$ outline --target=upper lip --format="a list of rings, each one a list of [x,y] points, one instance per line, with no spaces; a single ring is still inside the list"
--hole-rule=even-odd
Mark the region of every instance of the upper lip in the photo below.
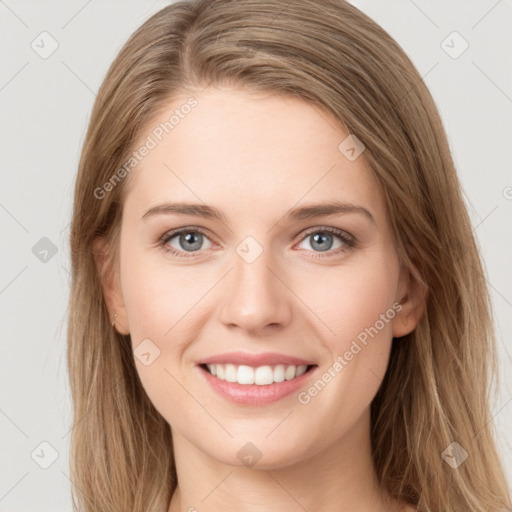
[[[298,366],[305,365],[314,365],[315,363],[304,359],[289,355],[270,352],[255,354],[244,352],[229,352],[227,353],[217,354],[197,361],[197,365],[208,364],[225,364],[244,365],[256,367],[268,365],[269,366],[273,366],[281,364]]]

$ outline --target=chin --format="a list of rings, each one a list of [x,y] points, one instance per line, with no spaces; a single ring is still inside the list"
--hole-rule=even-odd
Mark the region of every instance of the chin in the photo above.
[[[271,441],[264,438],[260,440],[261,434],[253,436],[251,441],[251,435],[242,436],[243,441],[238,440],[239,438],[230,441],[221,447],[221,451],[211,451],[211,445],[204,451],[213,459],[224,464],[237,467],[245,467],[249,469],[255,469],[270,470],[284,468],[295,464],[312,456],[304,451],[304,443],[290,442],[283,444],[283,439],[277,438]],[[297,446],[302,446],[302,450],[298,451]],[[304,435],[305,440],[308,436]]]

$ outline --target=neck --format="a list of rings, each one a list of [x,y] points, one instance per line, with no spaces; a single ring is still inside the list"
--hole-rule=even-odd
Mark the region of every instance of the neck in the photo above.
[[[173,496],[168,512],[204,512],[221,510],[246,512],[281,511],[361,512],[371,510],[375,512],[399,510],[398,503],[391,500],[379,488],[371,454],[369,410],[367,410],[344,436],[326,449],[288,466],[262,469],[226,465],[215,460],[191,444],[180,434],[173,431],[173,441],[178,481],[178,486]]]

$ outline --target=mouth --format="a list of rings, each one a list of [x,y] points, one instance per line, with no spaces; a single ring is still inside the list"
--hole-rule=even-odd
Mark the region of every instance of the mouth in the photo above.
[[[300,389],[310,385],[319,368],[317,364],[291,364],[290,360],[287,364],[270,364],[254,366],[247,364],[222,363],[216,362],[198,363],[196,367],[200,373],[208,388],[222,398],[240,406],[263,406],[278,402],[286,397],[298,393]]]
[[[237,351],[213,355],[195,362],[201,377],[210,389],[225,399],[240,405],[263,405],[278,401],[298,391],[312,380],[317,372],[318,366],[314,360],[309,360],[289,354],[272,352],[252,353],[241,351]]]
[[[260,386],[266,386],[287,381],[292,381],[311,371],[316,365],[286,365],[282,364],[274,365],[264,365],[255,367],[246,365],[222,364],[200,364],[199,366],[210,375],[218,380],[230,383],[236,383],[243,386],[249,386],[253,385]]]

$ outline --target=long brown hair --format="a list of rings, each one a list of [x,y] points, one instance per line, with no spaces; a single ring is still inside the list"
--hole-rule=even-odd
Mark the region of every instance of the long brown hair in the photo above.
[[[496,367],[489,297],[482,267],[442,123],[433,100],[416,69],[399,45],[377,23],[344,0],[291,0],[198,0],[173,3],[156,13],[130,37],[111,66],[97,95],[84,144],[76,180],[71,231],[72,284],[69,307],[68,363],[74,412],[70,460],[74,508],[86,512],[166,510],[177,483],[170,427],[153,406],[142,387],[136,371],[129,336],[119,335],[111,326],[92,249],[94,240],[100,235],[110,242],[109,258],[115,265],[124,197],[130,176],[104,188],[127,160],[145,126],[177,93],[198,91],[209,85],[230,85],[296,96],[333,114],[343,128],[365,143],[365,154],[383,189],[400,259],[414,281],[427,290],[426,310],[414,332],[394,343],[389,366],[371,410],[371,441],[377,474],[383,487],[393,496],[419,505],[418,511],[494,512],[510,507],[509,491],[495,445],[488,397]],[[441,456],[456,441],[469,455],[457,469],[450,466]]]

